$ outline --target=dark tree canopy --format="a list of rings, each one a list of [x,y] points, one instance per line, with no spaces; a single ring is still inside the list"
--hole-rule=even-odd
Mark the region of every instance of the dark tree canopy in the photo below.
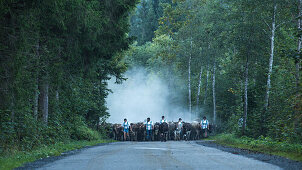
[[[105,99],[108,94],[106,80],[112,76],[122,81],[122,74],[126,68],[122,61],[123,57],[120,52],[127,49],[132,40],[128,35],[129,29],[129,15],[136,5],[137,0],[60,0],[48,1],[40,0],[36,1],[24,0],[5,0],[0,2],[0,107],[0,138],[1,151],[8,149],[13,146],[30,149],[41,144],[47,144],[70,139],[84,139],[89,140],[98,138],[97,134],[88,128],[97,129],[101,119],[109,116],[105,103]]]

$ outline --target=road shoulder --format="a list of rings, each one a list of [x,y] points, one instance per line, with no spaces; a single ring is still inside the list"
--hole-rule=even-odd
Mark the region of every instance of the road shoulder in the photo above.
[[[78,154],[85,150],[89,148],[100,146],[108,145],[110,143],[99,143],[99,144],[91,146],[87,146],[82,148],[69,151],[61,153],[61,155],[59,156],[51,156],[46,158],[42,158],[33,162],[27,163],[26,162],[23,166],[15,168],[15,170],[19,170],[36,169],[42,167],[48,164],[53,162],[64,158],[73,155]]]
[[[235,148],[221,145],[217,144],[212,141],[211,141],[199,140],[201,141],[196,141],[196,144],[204,146],[209,147],[215,148],[223,151],[238,155],[240,155],[257,160],[276,165],[284,169],[297,170],[301,170],[302,168],[302,162],[296,161],[291,160],[283,157],[273,155],[265,154],[257,152],[244,149]]]

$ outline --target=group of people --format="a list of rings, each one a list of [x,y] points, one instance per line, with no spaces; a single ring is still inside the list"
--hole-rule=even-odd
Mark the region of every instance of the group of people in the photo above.
[[[146,140],[151,141],[152,131],[154,128],[153,122],[151,121],[150,117],[148,117],[145,122],[146,130]],[[203,136],[206,137],[209,129],[209,122],[206,118],[206,116],[204,116],[200,123],[202,131]],[[124,139],[130,138],[129,135],[129,130],[132,131],[131,125],[127,120],[125,117],[123,124],[122,122],[122,124],[124,135]],[[180,117],[177,123],[176,132],[177,136],[181,136],[180,135],[183,129],[183,123],[181,118]],[[162,116],[162,118],[159,123],[161,124],[164,123],[168,123],[164,116]]]

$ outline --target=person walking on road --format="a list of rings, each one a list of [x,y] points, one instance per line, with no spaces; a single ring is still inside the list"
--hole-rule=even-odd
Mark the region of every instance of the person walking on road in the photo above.
[[[129,128],[131,131],[130,127],[131,128],[130,124],[125,117],[123,124],[122,122],[122,124],[124,135],[124,141],[126,141],[128,137],[128,139],[130,139],[129,134]]]
[[[161,124],[165,122],[168,123],[166,119],[165,120],[165,116],[162,116],[162,120],[161,118],[160,123]]]
[[[146,127],[146,136],[147,134],[146,139],[148,141],[152,140],[152,134],[153,124],[149,117],[147,118],[147,122],[145,123]]]
[[[209,122],[206,118],[206,116],[204,116],[201,122],[202,133],[204,138],[208,137],[207,136],[207,133],[209,129]]]
[[[175,139],[177,140],[181,140],[181,135],[183,127],[183,123],[181,118],[179,118],[179,122],[178,120],[177,125],[175,133]]]

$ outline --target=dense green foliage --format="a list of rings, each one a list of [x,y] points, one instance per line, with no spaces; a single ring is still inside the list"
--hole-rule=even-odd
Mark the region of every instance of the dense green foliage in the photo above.
[[[117,81],[122,81],[122,74],[127,67],[122,63],[121,51],[127,49],[132,40],[127,34],[129,30],[129,14],[136,5],[136,0],[54,0],[50,1],[40,0],[0,0],[0,7],[0,139],[0,153],[13,149],[20,150],[27,150],[44,145],[52,144],[58,141],[79,140],[92,140],[99,139],[100,135],[96,132],[102,120],[109,116],[104,102],[108,92],[106,81],[110,76],[116,77]]]
[[[301,72],[301,51],[297,44],[301,35],[301,29],[296,26],[301,18],[299,14],[299,1],[289,0],[250,1],[236,0],[177,0],[169,1],[147,0],[142,2],[132,17],[131,34],[137,37],[138,43],[133,45],[127,54],[126,61],[130,67],[145,67],[150,73],[158,75],[168,83],[171,96],[171,102],[182,103],[189,111],[191,102],[192,113],[196,118],[205,115],[209,117],[211,122],[215,123],[220,131],[234,132],[256,138],[262,135],[283,141],[302,142],[302,115],[301,80],[299,76]],[[148,30],[149,39],[144,38],[142,30]],[[158,22],[154,23],[152,19],[156,13],[152,11],[157,11]],[[144,19],[149,20],[142,24],[138,23]],[[269,64],[272,60],[272,68],[270,72]],[[214,87],[212,84],[214,76],[216,81]],[[156,9],[151,4],[159,4]],[[198,96],[199,83],[200,84],[200,92]],[[178,101],[180,93],[182,100]],[[153,28],[157,29],[152,34]]]

